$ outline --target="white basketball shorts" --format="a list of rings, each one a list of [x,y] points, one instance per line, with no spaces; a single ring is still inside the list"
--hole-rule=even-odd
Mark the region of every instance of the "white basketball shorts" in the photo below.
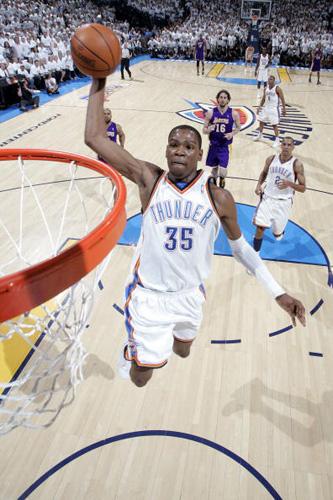
[[[260,110],[260,111],[258,115],[258,120],[261,122],[268,123],[268,122],[272,125],[278,125],[280,120],[280,117],[278,108],[269,108],[265,106]]]
[[[174,339],[184,342],[190,342],[194,340],[200,327],[202,319],[202,306],[205,300],[203,286],[181,292],[157,292],[143,288],[142,286],[136,285],[131,288],[127,287],[127,299],[125,305],[125,322],[128,335],[128,348],[125,354],[127,359],[135,361],[138,366],[144,366],[156,368],[163,366],[171,355]]]
[[[262,82],[266,83],[268,80],[268,69],[259,69],[258,72],[257,76],[257,80],[258,82]]]
[[[272,231],[274,235],[278,236],[284,232],[286,226],[290,216],[293,201],[292,198],[284,199],[277,199],[266,196],[268,195],[263,194],[262,198],[257,207],[253,219],[253,224],[263,227],[268,228],[272,227]]]

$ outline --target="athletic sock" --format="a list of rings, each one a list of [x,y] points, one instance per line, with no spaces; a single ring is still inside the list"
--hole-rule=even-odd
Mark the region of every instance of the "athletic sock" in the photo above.
[[[260,239],[258,239],[254,237],[253,242],[253,247],[256,252],[259,252],[261,248],[262,242],[262,238]]]

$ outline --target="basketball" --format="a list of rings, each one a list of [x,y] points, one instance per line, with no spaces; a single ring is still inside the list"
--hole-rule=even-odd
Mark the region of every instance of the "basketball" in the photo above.
[[[74,63],[83,74],[97,78],[103,78],[113,73],[120,62],[121,56],[121,49],[119,41],[117,37],[112,30],[101,24],[94,23],[83,25],[77,29],[71,39],[71,52]]]

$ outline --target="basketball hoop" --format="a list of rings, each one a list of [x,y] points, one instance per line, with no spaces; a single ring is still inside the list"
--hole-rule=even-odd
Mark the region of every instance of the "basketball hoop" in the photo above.
[[[125,200],[126,188],[119,174],[108,165],[97,160],[80,155],[46,150],[2,149],[0,153],[0,161],[7,161],[1,172],[11,178],[16,164],[17,186],[1,190],[2,206],[8,207],[8,218],[6,213],[0,215],[0,362],[6,344],[6,353],[14,345],[19,345],[19,364],[7,378],[0,369],[0,435],[19,425],[34,427],[50,425],[61,409],[72,401],[76,384],[82,379],[82,365],[86,354],[80,338],[93,306],[94,295],[110,257],[110,253],[120,237],[126,224]],[[41,169],[36,168],[37,162],[50,162],[58,164],[50,177],[50,168],[48,164]],[[93,196],[85,194],[86,189],[93,190]],[[36,418],[44,417],[43,422],[34,422]],[[57,190],[56,195],[51,190]]]

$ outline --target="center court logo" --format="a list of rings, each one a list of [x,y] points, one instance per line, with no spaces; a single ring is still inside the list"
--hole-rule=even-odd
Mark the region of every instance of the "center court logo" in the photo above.
[[[299,145],[309,138],[312,131],[312,124],[309,118],[295,106],[286,104],[286,116],[281,116],[279,126],[281,139],[286,136],[292,136],[295,142],[295,145]],[[217,105],[213,100],[210,104],[198,102],[193,102],[186,99],[185,100],[192,108],[177,112],[177,114],[191,121],[203,124],[206,112]],[[242,131],[252,126],[256,120],[256,115],[251,109],[245,106],[232,105],[231,107],[239,112]],[[263,137],[271,141],[275,140],[273,128],[270,124],[265,124],[263,132]],[[255,128],[245,134],[253,138],[258,133]]]
[[[211,104],[198,102],[192,102],[186,99],[186,102],[190,104],[191,108],[177,112],[178,115],[184,118],[198,123],[203,124],[206,112],[217,105],[213,102]],[[254,113],[249,107],[243,106],[234,105],[231,107],[239,113],[241,126],[241,130],[245,130],[254,124],[256,118]]]

